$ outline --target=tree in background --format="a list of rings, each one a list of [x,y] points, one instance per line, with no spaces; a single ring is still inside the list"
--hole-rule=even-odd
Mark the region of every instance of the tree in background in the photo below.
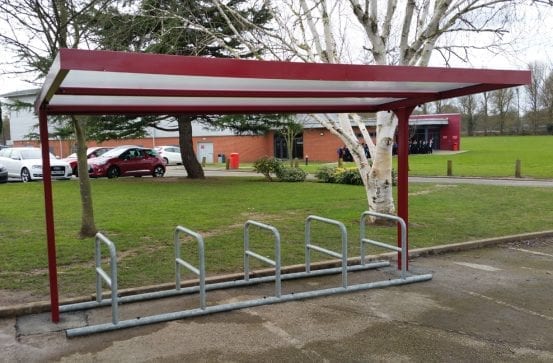
[[[545,73],[545,64],[535,62],[529,64],[528,68],[531,72],[531,83],[525,87],[525,89],[528,101],[528,113],[527,118],[530,124],[533,133],[537,132],[539,120],[539,112],[541,104],[541,96],[544,89]]]
[[[10,123],[9,119],[7,115],[4,115],[2,119],[0,120],[2,124],[2,143],[5,144],[6,142],[6,140],[10,140],[11,139],[10,130]]]
[[[48,71],[54,58],[60,48],[75,48],[89,45],[91,26],[96,20],[93,15],[100,12],[113,1],[107,0],[76,0],[72,1],[58,0],[43,2],[32,0],[22,0],[18,1],[0,0],[0,23],[3,29],[8,29],[0,34],[0,44],[16,56],[11,61],[7,66],[13,66],[12,74],[31,74],[36,75],[37,80],[43,78]],[[79,236],[84,237],[94,236],[97,230],[95,225],[86,154],[86,124],[85,119],[74,116],[70,119],[76,134],[81,204],[82,208],[81,225]]]
[[[446,65],[454,59],[468,61],[469,49],[502,49],[505,45],[501,38],[507,30],[515,15],[514,10],[521,1],[493,0],[458,0],[440,1],[420,0],[390,1],[282,0],[274,10],[275,21],[278,25],[270,36],[274,43],[271,47],[271,55],[280,59],[293,59],[333,63],[349,63],[360,60],[368,64],[391,64],[425,66],[429,64],[432,54],[438,55]],[[370,210],[386,213],[395,213],[392,192],[392,147],[398,120],[390,113],[378,112],[376,118],[376,142],[372,140],[359,116],[341,114],[336,117],[328,117],[324,115],[315,115],[319,122],[342,141],[350,150],[362,177],[365,187]],[[364,141],[369,147],[372,163],[368,162],[359,139],[353,129],[353,124],[358,127]],[[486,37],[476,42],[472,36],[477,34]]]
[[[265,3],[247,0],[207,1],[185,0],[139,0],[125,2],[122,7],[112,6],[99,17],[95,30],[97,43],[104,49],[117,50],[126,50],[177,55],[244,58],[259,57],[264,50],[265,45],[258,38],[257,34],[271,19],[271,14]],[[128,121],[131,130],[163,127],[166,131],[179,131],[179,143],[184,166],[189,178],[204,178],[204,172],[193,150],[192,133],[192,122],[197,122],[213,127],[217,127],[218,118],[210,115],[176,115],[170,123],[165,120],[162,127],[159,118],[144,118],[139,121]]]
[[[553,72],[552,70],[544,81],[542,92],[540,97],[540,101],[546,112],[547,119],[548,121],[548,125],[553,125]]]
[[[491,127],[490,122],[489,102],[490,98],[490,92],[483,92],[481,95],[481,111],[479,119],[484,128],[485,134],[487,134]]]
[[[477,122],[477,115],[478,95],[468,95],[463,97],[458,98],[458,102],[461,109],[462,117],[462,121],[464,125],[466,125],[468,135],[473,137]]]
[[[509,89],[502,89],[491,92],[491,100],[492,106],[495,111],[497,118],[499,128],[499,132],[502,136],[505,132],[505,128],[508,122],[508,116],[512,111],[512,104],[514,96],[514,93],[512,89],[508,88]]]
[[[278,129],[278,133],[283,137],[286,143],[287,151],[287,156],[291,167],[293,166],[293,162],[294,156],[293,152],[294,148],[294,144],[296,137],[302,133],[303,129],[303,125],[297,122],[293,115],[280,115],[280,120],[281,125]]]

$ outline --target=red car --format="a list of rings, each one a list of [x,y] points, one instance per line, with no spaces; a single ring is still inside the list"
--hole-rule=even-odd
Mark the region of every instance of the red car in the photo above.
[[[101,156],[103,154],[108,151],[112,149],[111,147],[92,147],[87,149],[87,157],[88,159]],[[63,159],[63,161],[65,161],[69,163],[71,167],[73,175],[78,176],[78,167],[77,154],[75,153],[70,154],[70,155]]]
[[[89,159],[88,161],[90,177],[101,177],[116,178],[122,176],[141,176],[150,175],[154,177],[162,177],[165,173],[165,162],[153,149],[147,149],[135,146],[121,146],[110,150],[98,157]]]

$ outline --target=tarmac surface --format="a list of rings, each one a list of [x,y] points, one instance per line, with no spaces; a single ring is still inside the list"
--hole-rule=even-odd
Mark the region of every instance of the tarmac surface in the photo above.
[[[75,338],[67,338],[62,329],[110,321],[110,308],[62,314],[62,322],[57,325],[50,323],[48,313],[0,319],[0,362],[30,362],[37,361],[88,362],[109,361],[126,362],[167,361],[216,362],[343,362],[347,361],[422,362],[552,362],[553,356],[553,237],[540,237],[483,248],[415,258],[410,264],[411,273],[433,273],[433,280],[412,284],[257,307]],[[120,306],[122,320],[166,312],[198,307],[198,296],[194,295]],[[208,305],[233,302],[273,295],[274,284],[265,284],[243,288],[207,292]],[[295,292],[340,286],[340,275],[283,282],[283,293]],[[348,275],[351,284],[369,281],[386,280],[396,275],[395,268],[382,268],[375,271],[356,272]]]

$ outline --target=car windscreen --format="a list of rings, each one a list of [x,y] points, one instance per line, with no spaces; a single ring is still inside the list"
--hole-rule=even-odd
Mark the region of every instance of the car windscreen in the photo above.
[[[98,149],[93,152],[93,155],[94,153],[96,157],[104,155],[105,153],[111,150],[112,149],[106,148],[104,149]]]
[[[20,152],[22,159],[42,159],[42,154],[40,149],[24,149],[20,151]],[[55,158],[55,156],[54,155],[50,153],[50,158]]]
[[[118,157],[128,148],[114,148],[116,149],[112,149],[102,154],[100,157],[109,158]]]

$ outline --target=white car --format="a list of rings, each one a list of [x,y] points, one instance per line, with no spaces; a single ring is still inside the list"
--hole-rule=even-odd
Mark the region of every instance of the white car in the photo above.
[[[42,166],[42,156],[40,148],[32,147],[13,147],[0,150],[0,162],[7,169],[9,178],[15,178],[25,182],[42,179],[43,175]],[[70,163],[55,159],[54,155],[50,154],[50,162],[52,179],[70,179],[72,174]]]
[[[163,159],[164,159],[167,165],[175,165],[182,164],[182,159],[180,149],[178,146],[159,146],[161,147],[156,147],[155,149],[161,157]]]

